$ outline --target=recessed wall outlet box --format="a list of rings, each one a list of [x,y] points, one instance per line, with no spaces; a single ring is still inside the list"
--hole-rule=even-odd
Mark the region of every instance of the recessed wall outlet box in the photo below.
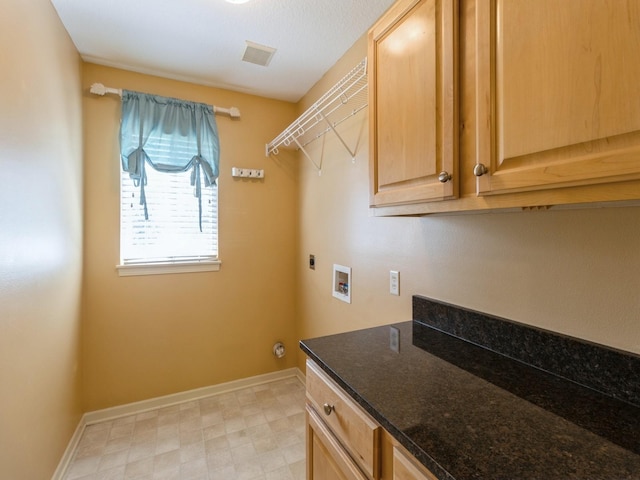
[[[249,178],[264,178],[264,169],[249,169],[236,167],[232,167],[232,177]]]
[[[399,271],[395,271],[391,270],[390,272],[389,281],[389,288],[390,294],[399,296]]]
[[[390,327],[390,349],[398,354],[400,350],[400,332],[398,328],[391,326]]]
[[[309,268],[313,270],[315,270],[315,256],[313,255],[309,255]]]
[[[351,303],[351,292],[352,288],[351,281],[351,268],[336,264],[333,265],[332,290],[332,296],[347,303]]]

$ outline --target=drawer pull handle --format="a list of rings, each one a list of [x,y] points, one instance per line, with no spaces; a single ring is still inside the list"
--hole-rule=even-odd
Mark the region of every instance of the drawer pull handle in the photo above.
[[[325,403],[323,406],[325,414],[328,416],[335,410],[335,407],[332,405],[327,404],[329,403]]]

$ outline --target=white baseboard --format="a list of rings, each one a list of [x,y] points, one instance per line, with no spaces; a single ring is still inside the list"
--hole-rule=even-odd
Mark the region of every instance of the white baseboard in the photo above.
[[[215,385],[140,401],[96,411],[85,413],[83,417],[85,425],[89,425],[100,422],[114,419],[129,415],[143,413],[147,411],[199,399],[217,394],[224,393],[292,377],[302,379],[303,375],[297,367],[237,380]]]
[[[80,441],[83,432],[86,425],[83,421],[83,417],[82,417],[74,432],[56,469],[52,477],[52,480],[62,480],[72,460],[73,455]]]
[[[215,385],[177,393],[136,402],[85,413],[82,417],[51,480],[62,480],[86,426],[100,422],[113,420],[122,417],[146,412],[152,410],[199,399],[218,394],[234,391],[292,377],[296,378],[304,384],[305,376],[299,368],[290,368],[284,370],[237,380]]]

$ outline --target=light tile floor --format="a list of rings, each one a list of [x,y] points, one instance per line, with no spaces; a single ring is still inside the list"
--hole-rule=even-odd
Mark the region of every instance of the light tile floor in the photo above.
[[[305,386],[295,377],[221,394],[143,413],[86,426],[63,480],[253,480],[303,480],[305,476]]]

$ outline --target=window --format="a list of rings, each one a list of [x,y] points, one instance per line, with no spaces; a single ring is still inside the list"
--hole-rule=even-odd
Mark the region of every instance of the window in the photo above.
[[[189,172],[175,173],[157,172],[153,169],[147,169],[148,184],[146,188],[148,216],[145,220],[143,207],[139,204],[139,190],[125,171],[121,175],[121,202],[120,211],[121,237],[120,244],[122,265],[130,265],[139,263],[196,262],[216,260],[217,256],[217,186],[203,189],[201,201],[202,205],[201,232],[200,227],[198,202],[194,199],[193,188],[190,184],[190,176]]]
[[[120,219],[120,275],[132,275],[211,270],[219,270],[218,251],[218,200],[217,196],[218,146],[212,107],[204,105],[124,91],[123,96],[123,112],[120,136],[122,161]],[[201,132],[203,125],[209,129]]]

